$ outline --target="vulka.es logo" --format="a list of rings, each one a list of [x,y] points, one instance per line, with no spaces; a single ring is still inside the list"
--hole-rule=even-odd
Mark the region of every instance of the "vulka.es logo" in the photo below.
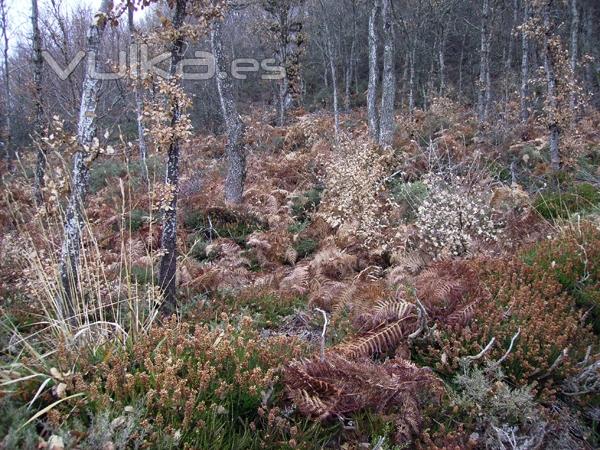
[[[116,70],[110,72],[100,71],[97,67],[97,56],[95,52],[87,53],[83,51],[78,51],[66,67],[62,67],[48,51],[41,52],[45,61],[61,80],[67,80],[87,56],[87,70],[90,77],[100,80],[114,80],[123,79],[128,76],[145,78],[152,75],[167,79],[171,78],[170,72],[160,66],[166,64],[172,55],[168,52],[150,57],[148,45],[144,44],[132,44],[127,52],[122,50],[119,54],[119,61]],[[251,58],[237,58],[231,62],[230,72],[221,72],[217,73],[215,59],[211,53],[202,51],[196,51],[193,58],[185,58],[177,65],[176,75],[184,80],[207,80],[217,76],[225,78],[230,76],[237,80],[246,80],[249,73],[261,73],[261,80],[282,80],[285,76],[285,68],[276,65],[276,59],[270,58],[259,61]]]

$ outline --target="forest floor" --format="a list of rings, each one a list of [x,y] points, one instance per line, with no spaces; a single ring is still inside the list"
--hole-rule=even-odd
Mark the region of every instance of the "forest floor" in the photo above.
[[[342,134],[336,142],[331,115],[298,113],[287,127],[273,127],[261,111],[244,118],[247,125],[248,172],[244,203],[237,208],[224,204],[222,187],[225,170],[223,137],[196,135],[183,149],[178,220],[178,316],[163,317],[155,275],[159,259],[161,205],[169,194],[160,189],[165,155],[153,155],[148,161],[151,184],[145,183],[141,164],[123,139],[115,139],[116,154],[95,160],[91,171],[76,317],[64,319],[56,267],[60,248],[68,155],[50,154],[45,209],[33,206],[31,161],[23,161],[20,173],[4,179],[0,211],[0,448],[97,449],[144,448],[242,449],[247,448],[389,448],[598,448],[600,413],[600,114],[590,111],[563,139],[564,171],[558,176],[550,172],[544,126],[534,123],[522,125],[500,121],[479,132],[470,111],[441,99],[428,111],[398,117],[394,146],[384,151],[370,143],[363,110],[342,115]]]

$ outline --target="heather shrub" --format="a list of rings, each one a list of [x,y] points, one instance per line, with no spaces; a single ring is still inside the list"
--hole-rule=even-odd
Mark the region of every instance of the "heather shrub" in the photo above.
[[[299,356],[301,349],[292,338],[278,337],[262,339],[247,316],[237,325],[230,323],[223,314],[225,321],[214,327],[203,325],[190,326],[173,320],[151,330],[146,337],[123,349],[107,347],[89,359],[77,358],[76,370],[65,377],[66,392],[86,392],[87,404],[76,407],[80,412],[131,411],[139,415],[139,426],[135,433],[142,437],[141,446],[164,446],[166,441],[179,448],[242,448],[250,445],[274,445],[264,440],[268,436],[256,432],[277,419],[269,415],[270,405],[279,394],[279,367],[291,358]],[[57,422],[68,419],[70,407],[54,409]],[[61,356],[66,364],[76,355],[65,354]]]
[[[594,225],[588,222],[584,222],[579,225],[568,226],[557,238],[550,241],[543,241],[523,252],[521,258],[529,266],[541,274],[545,273],[551,276],[576,300],[577,305],[584,311],[596,334],[600,334],[600,263],[600,230]]]
[[[482,354],[476,359],[480,363],[487,361],[497,362],[504,372],[508,381],[516,385],[523,385],[536,382],[535,393],[547,397],[553,395],[559,382],[572,372],[573,368],[584,356],[588,346],[597,342],[589,327],[580,322],[581,314],[576,301],[548,271],[523,263],[519,257],[490,260],[482,259],[459,263],[440,263],[438,279],[425,273],[433,298],[427,299],[428,303],[445,307],[453,305],[445,321],[438,322],[441,326],[431,335],[430,340],[420,344],[417,359],[434,366],[442,373],[454,373],[460,366],[462,358]],[[443,275],[448,264],[455,265],[453,280],[445,280]],[[426,288],[421,285],[417,290],[417,295],[422,299]],[[434,274],[436,266],[428,272]]]

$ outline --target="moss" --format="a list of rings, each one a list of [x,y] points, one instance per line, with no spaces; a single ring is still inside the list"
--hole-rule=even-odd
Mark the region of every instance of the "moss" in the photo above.
[[[585,212],[597,206],[600,202],[600,192],[596,187],[588,183],[583,183],[572,186],[563,192],[552,192],[540,195],[536,200],[534,205],[537,211],[545,218],[551,220],[562,218],[566,218],[575,213]]]
[[[250,294],[240,295],[223,295],[207,303],[204,310],[200,313],[201,319],[211,321],[219,319],[223,312],[231,316],[247,315],[252,317],[255,325],[259,328],[266,329],[276,328],[281,325],[282,319],[292,314],[297,310],[306,305],[306,298],[299,296],[282,296],[272,293],[254,295]]]

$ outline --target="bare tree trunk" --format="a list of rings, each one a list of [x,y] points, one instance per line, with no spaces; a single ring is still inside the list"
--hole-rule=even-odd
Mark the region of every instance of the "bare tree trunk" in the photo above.
[[[561,160],[559,143],[561,130],[558,118],[558,106],[555,67],[553,51],[551,42],[552,36],[552,29],[550,15],[550,5],[553,1],[551,0],[543,7],[544,41],[544,66],[546,74],[547,88],[547,117],[549,133],[549,143],[550,149],[551,167],[554,172],[560,171],[561,165]]]
[[[445,57],[444,53],[443,48],[440,48],[438,54],[440,73],[439,78],[440,76],[440,85],[439,92],[440,96],[443,96],[445,92]]]
[[[98,97],[101,81],[91,76],[90,70],[86,70],[84,79],[78,126],[78,138],[79,150],[74,154],[71,182],[71,193],[66,212],[63,242],[60,261],[59,272],[65,296],[67,311],[62,311],[70,316],[71,320],[76,320],[73,316],[76,311],[74,302],[79,290],[79,278],[78,267],[81,249],[81,235],[84,224],[84,204],[88,186],[90,165],[94,156],[92,146],[97,133],[97,115]],[[87,34],[87,53],[98,55],[102,37],[106,27],[108,15],[112,7],[112,0],[102,0],[99,11],[94,17]]]
[[[333,50],[331,43],[331,39],[328,32],[328,48],[330,68],[332,77],[333,95],[334,118],[335,126],[335,134],[336,140],[339,140],[340,126],[340,118],[338,96],[338,90],[337,73],[334,55]]]
[[[32,0],[33,61],[34,100],[35,113],[34,124],[35,133],[40,139],[44,133],[43,115],[44,113],[42,93],[42,82],[43,64],[41,35],[39,27],[39,12],[37,0]],[[46,166],[46,155],[44,147],[38,143],[37,161],[35,175],[34,193],[36,205],[39,207],[44,203],[43,195],[44,181]]]
[[[490,46],[491,37],[489,31],[489,17],[490,11],[489,4],[489,0],[483,0],[482,14],[481,37],[480,62],[479,87],[478,100],[478,118],[480,125],[486,122],[488,118],[490,91],[490,76],[489,72]]]
[[[244,145],[245,126],[238,112],[234,94],[234,87],[229,77],[215,76],[222,111],[227,131],[228,141],[226,148],[226,153],[228,161],[228,169],[225,184],[225,201],[233,204],[241,204],[243,200],[244,185],[246,174],[246,159]],[[222,22],[217,20],[213,25],[211,32],[211,44],[213,55],[215,59],[217,73],[226,72],[227,62],[223,52],[222,33]]]
[[[382,96],[380,126],[380,131],[379,144],[383,146],[388,146],[392,144],[395,127],[394,114],[395,108],[396,79],[394,55],[395,51],[394,33],[392,19],[391,0],[382,0],[382,12],[384,43],[383,66]]]
[[[411,50],[409,55],[410,63],[410,67],[409,90],[409,113],[412,117],[414,111],[415,105],[414,97],[415,83],[415,58],[416,50],[414,44]]]
[[[464,56],[464,52],[465,44],[467,33],[464,33],[461,45],[460,59],[459,64],[459,77],[458,98],[460,99],[462,98],[463,90],[463,76]]]
[[[575,89],[576,85],[576,75],[578,55],[578,34],[580,21],[578,8],[577,4],[577,0],[571,0],[571,40],[570,63],[570,67],[572,79],[571,82],[572,83],[570,97],[570,102],[571,116],[574,122],[576,116],[577,97]]]
[[[4,144],[5,152],[8,164],[8,168],[12,171],[15,154],[12,144],[12,125],[11,121],[12,111],[12,96],[10,83],[9,58],[8,14],[6,0],[0,0],[0,18],[2,22],[2,37],[4,46],[3,53],[4,79],[3,77],[5,96],[5,140]]]
[[[445,93],[446,84],[445,73],[445,50],[447,38],[448,30],[449,26],[443,29],[440,43],[438,51],[439,73],[439,95],[444,97]]]
[[[355,69],[356,49],[356,24],[357,20],[356,13],[356,0],[352,0],[353,21],[352,24],[352,38],[350,50],[350,54],[347,69],[345,72],[345,89],[344,106],[346,111],[350,111],[351,107],[351,92]]]
[[[373,140],[377,141],[379,137],[379,123],[377,107],[377,95],[379,75],[378,68],[378,36],[376,28],[377,18],[379,14],[379,0],[375,0],[371,10],[369,18],[369,78],[367,100],[368,118],[370,134]]]
[[[515,39],[514,38],[514,33],[517,25],[519,8],[518,7],[518,0],[513,0],[513,14],[510,32],[509,36],[508,49],[505,60],[504,65],[504,103],[506,108],[508,107],[508,103],[510,95],[510,90],[512,79],[512,70]]]
[[[177,210],[179,175],[180,143],[179,139],[175,138],[169,147],[165,183],[172,193],[170,202],[164,213],[161,240],[161,248],[164,254],[161,259],[159,270],[159,285],[164,299],[163,310],[167,313],[174,313],[177,307],[176,298],[177,240]],[[176,74],[177,66],[183,58],[185,42],[180,36],[173,41],[171,50],[170,73],[172,77]],[[176,31],[181,28],[185,20],[187,0],[176,0],[172,26]],[[171,127],[175,128],[180,121],[182,112],[179,104],[175,103],[172,109]]]
[[[529,115],[528,109],[529,81],[529,63],[530,41],[527,30],[523,30],[521,33],[522,42],[521,40],[522,49],[521,72],[520,106],[520,116],[522,122],[527,122]],[[523,21],[525,24],[529,22],[531,18],[531,7],[528,0],[524,0],[525,4],[524,15],[524,19]]]
[[[285,124],[288,112],[297,102],[299,91],[300,69],[300,59],[302,52],[302,46],[303,42],[302,31],[303,25],[301,16],[302,10],[302,5],[292,5],[287,7],[283,6],[279,11],[280,43],[279,55],[280,61],[285,69],[285,75],[280,85],[280,93],[279,120],[281,127]]]
[[[134,98],[136,110],[136,118],[138,134],[138,141],[143,174],[145,180],[147,184],[150,182],[147,164],[148,150],[145,135],[145,130],[143,120],[144,100],[140,89],[138,77],[139,77],[139,71],[136,67],[135,73],[134,86]],[[133,1],[129,0],[128,7],[128,29],[130,36],[130,42],[132,45],[136,42],[134,18],[134,13],[135,7]]]
[[[337,142],[339,140],[340,126],[340,121],[338,97],[338,87],[337,72],[332,37],[327,19],[325,19],[324,22],[326,45],[326,51],[328,59],[332,78],[333,96],[334,117],[335,125],[335,138]],[[327,12],[323,0],[320,0],[321,9],[323,14],[327,17]]]

